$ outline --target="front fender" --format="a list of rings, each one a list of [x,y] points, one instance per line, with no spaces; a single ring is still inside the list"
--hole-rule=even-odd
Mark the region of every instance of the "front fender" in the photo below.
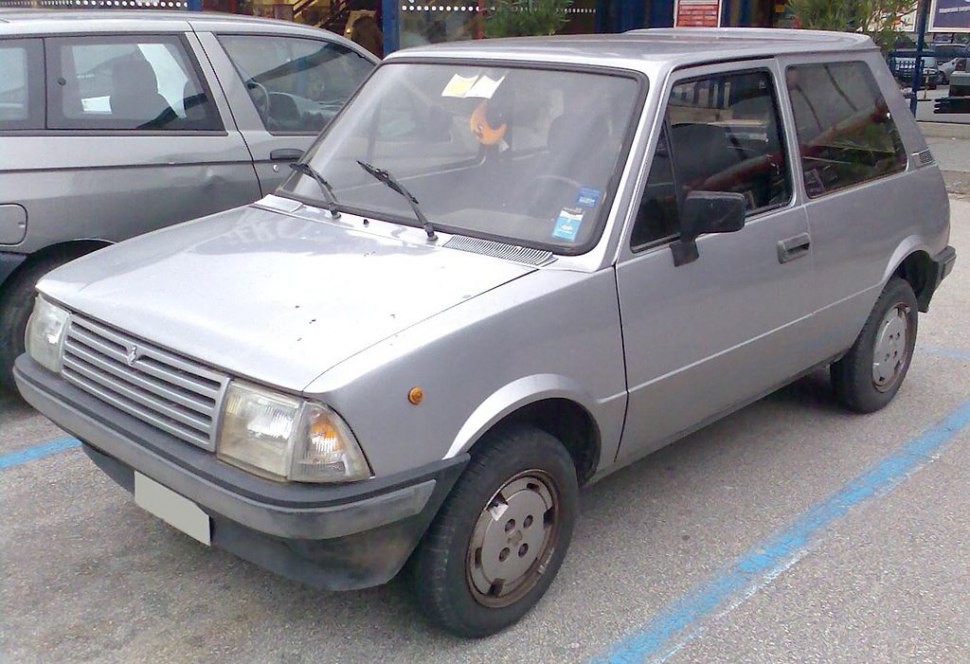
[[[601,458],[609,462],[614,458],[619,435],[608,423],[622,420],[625,401],[621,395],[602,401],[595,400],[578,381],[563,375],[551,374],[539,374],[520,378],[502,387],[485,399],[472,413],[458,431],[444,458],[448,459],[467,452],[483,435],[504,418],[527,405],[549,399],[564,399],[576,403],[587,411],[593,419],[601,433]]]

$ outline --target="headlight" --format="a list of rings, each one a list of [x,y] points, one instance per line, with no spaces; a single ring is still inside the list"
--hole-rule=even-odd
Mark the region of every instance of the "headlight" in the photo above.
[[[62,363],[62,347],[66,329],[70,316],[69,312],[46,301],[43,296],[38,295],[35,300],[35,305],[27,326],[25,342],[27,352],[33,359],[46,368],[54,372],[60,372]]]
[[[226,462],[271,479],[307,482],[347,482],[371,477],[370,468],[352,432],[337,414],[324,406],[235,381],[228,388],[224,406],[222,427],[217,446],[217,456]]]

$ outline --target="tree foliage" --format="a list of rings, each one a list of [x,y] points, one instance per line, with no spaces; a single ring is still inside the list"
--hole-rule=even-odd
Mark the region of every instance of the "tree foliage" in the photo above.
[[[567,22],[566,10],[573,4],[573,0],[498,0],[494,8],[484,20],[484,35],[489,38],[527,36],[552,35]]]
[[[790,5],[801,28],[853,32],[859,32],[869,35],[884,52],[891,50],[895,41],[903,32],[903,18],[917,9],[918,0],[790,0]]]

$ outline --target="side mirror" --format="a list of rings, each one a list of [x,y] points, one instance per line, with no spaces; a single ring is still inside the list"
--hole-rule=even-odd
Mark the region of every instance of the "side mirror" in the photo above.
[[[688,194],[682,207],[681,216],[681,232],[680,239],[671,245],[675,267],[698,260],[699,255],[695,239],[703,234],[735,232],[741,230],[745,224],[746,199],[743,194],[730,192],[695,191]]]

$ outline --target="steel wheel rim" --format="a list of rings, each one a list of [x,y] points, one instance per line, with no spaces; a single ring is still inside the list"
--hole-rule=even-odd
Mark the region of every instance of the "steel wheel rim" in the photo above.
[[[887,392],[897,383],[908,361],[909,323],[910,308],[900,302],[889,310],[877,329],[873,352],[872,380],[874,388],[881,392]]]
[[[513,604],[534,588],[542,577],[554,552],[560,526],[559,511],[559,493],[551,476],[543,470],[531,469],[517,474],[505,482],[492,496],[481,511],[470,538],[466,563],[466,582],[473,597],[479,604],[492,608],[501,608]]]

